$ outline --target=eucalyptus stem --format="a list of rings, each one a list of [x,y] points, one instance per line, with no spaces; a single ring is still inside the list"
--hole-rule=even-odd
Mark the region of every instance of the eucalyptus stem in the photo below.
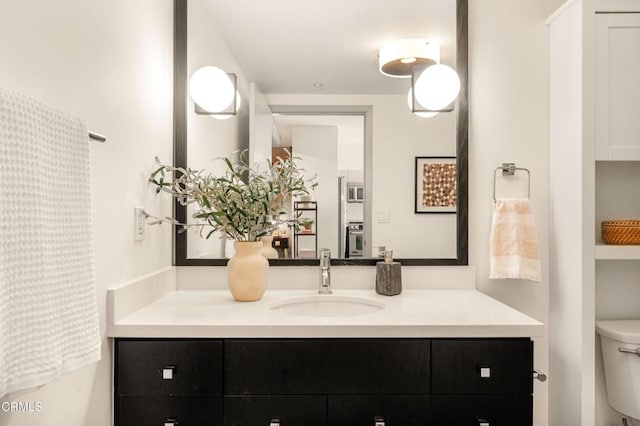
[[[202,170],[195,170],[162,164],[156,157],[158,167],[151,175],[149,181],[156,186],[156,192],[166,192],[176,198],[181,205],[197,204],[197,209],[191,218],[202,221],[195,224],[181,223],[172,218],[163,218],[152,217],[157,224],[169,222],[181,226],[185,229],[196,226],[201,227],[201,235],[205,227],[212,228],[205,238],[210,237],[215,231],[220,231],[224,237],[240,241],[257,241],[263,236],[271,233],[277,224],[287,222],[288,219],[279,219],[284,210],[284,205],[295,196],[309,194],[309,190],[317,187],[316,176],[305,178],[303,169],[298,168],[293,157],[283,159],[279,157],[272,165],[268,160],[251,168],[248,163],[248,151],[235,152],[235,159],[225,158],[218,158],[213,161],[223,161],[227,167],[223,176],[215,176]],[[172,181],[166,178],[172,176]]]

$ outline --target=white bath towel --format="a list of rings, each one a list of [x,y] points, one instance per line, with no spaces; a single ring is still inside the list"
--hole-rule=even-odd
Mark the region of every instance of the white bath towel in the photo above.
[[[490,273],[489,278],[498,279],[525,279],[539,282],[541,278],[541,269],[537,243],[537,235],[535,223],[529,199],[502,198],[495,201],[490,238]]]
[[[100,359],[100,339],[96,300],[94,254],[91,217],[89,144],[87,130],[82,121],[20,94],[0,88],[0,397],[8,393],[43,385],[66,373]]]

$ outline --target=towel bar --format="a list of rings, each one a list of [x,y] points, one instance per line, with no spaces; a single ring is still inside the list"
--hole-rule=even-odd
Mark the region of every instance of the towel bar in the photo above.
[[[88,135],[90,140],[92,140],[100,142],[104,142],[106,141],[106,137],[103,135],[90,131],[89,130]]]
[[[494,172],[493,179],[493,198],[494,204],[496,201],[496,177],[498,171],[502,171],[502,176],[514,176],[516,171],[525,171],[527,174],[527,198],[530,198],[530,180],[531,182],[529,169],[525,168],[516,167],[514,163],[502,163],[502,166],[497,167]]]

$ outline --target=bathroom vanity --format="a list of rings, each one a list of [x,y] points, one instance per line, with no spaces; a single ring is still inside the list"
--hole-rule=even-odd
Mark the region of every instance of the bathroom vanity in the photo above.
[[[115,402],[117,425],[257,425],[343,426],[374,425],[377,417],[381,425],[415,426],[422,425],[532,425],[532,342],[525,338],[495,339],[349,339],[116,339]]]
[[[399,426],[428,425],[532,425],[533,345],[530,337],[542,334],[542,324],[474,289],[450,290],[405,290],[401,296],[387,297],[378,295],[372,290],[336,290],[333,295],[315,295],[313,290],[271,290],[257,303],[235,303],[226,290],[198,291],[174,291],[109,324],[109,335],[115,338],[114,403],[115,425],[215,425],[236,426],[395,425]],[[357,315],[333,315],[332,307],[318,315],[313,304],[319,298],[347,303],[370,303],[370,307],[383,307]],[[302,312],[279,309],[291,301],[309,303]]]

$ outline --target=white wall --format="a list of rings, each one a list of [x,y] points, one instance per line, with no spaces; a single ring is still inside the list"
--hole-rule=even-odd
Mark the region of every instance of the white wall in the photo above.
[[[156,156],[170,161],[172,153],[172,0],[112,0],[107,2],[98,0],[22,0],[0,4],[0,86],[24,93],[83,118],[89,129],[107,135],[107,143],[91,142],[93,216],[96,260],[97,294],[102,336],[105,332],[106,288],[169,267],[171,263],[171,238],[169,226],[148,228],[145,242],[135,244],[133,237],[133,207],[139,205],[158,215],[171,215],[170,199],[157,197],[147,181]],[[42,413],[0,413],[1,426],[85,426],[106,426],[111,424],[111,347],[105,337],[103,341],[102,361],[61,378],[38,391],[15,397],[18,401],[43,403]]]
[[[249,142],[250,164],[260,163],[264,168],[267,160],[270,165],[272,156],[272,143],[274,128],[274,119],[266,100],[256,84],[251,82],[249,86],[250,90],[249,133]]]

